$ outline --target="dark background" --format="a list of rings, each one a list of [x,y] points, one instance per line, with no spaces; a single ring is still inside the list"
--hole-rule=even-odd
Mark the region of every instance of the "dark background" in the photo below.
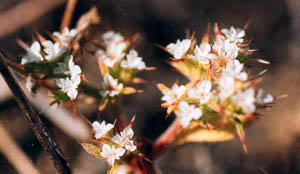
[[[300,1],[293,0],[170,0],[85,0],[79,0],[72,22],[73,27],[81,14],[89,10],[92,6],[96,6],[101,17],[101,26],[91,26],[91,37],[100,37],[102,29],[111,28],[127,37],[132,37],[136,32],[142,35],[135,44],[135,48],[144,59],[147,65],[157,67],[156,71],[144,72],[139,75],[148,81],[148,85],[139,85],[138,88],[144,89],[144,93],[123,97],[123,108],[128,120],[135,114],[137,116],[134,128],[137,135],[146,137],[153,140],[172,122],[173,116],[165,120],[165,110],[159,107],[161,94],[156,88],[154,82],[161,82],[170,86],[177,80],[184,84],[187,80],[167,65],[168,55],[153,44],[166,45],[177,40],[185,38],[187,30],[196,32],[196,38],[200,41],[208,24],[217,22],[220,28],[242,27],[250,20],[246,38],[251,42],[251,47],[259,50],[253,55],[271,61],[270,65],[248,64],[253,68],[253,72],[258,72],[264,69],[268,69],[261,86],[276,96],[288,93],[288,98],[276,101],[276,105],[272,108],[262,111],[262,116],[258,122],[246,129],[247,142],[249,153],[245,154],[238,139],[221,143],[191,143],[175,148],[160,159],[156,164],[161,173],[172,174],[228,174],[247,173],[259,174],[263,173],[276,174],[293,174],[300,173],[300,109],[299,64],[300,56],[299,52],[300,44]],[[0,120],[13,136],[33,162],[44,173],[52,173],[53,171],[40,146],[25,122],[13,99],[2,100]],[[27,43],[31,43],[34,29],[44,34],[58,30],[64,12],[65,2],[60,4],[41,15],[35,20],[20,27],[14,32],[0,37],[0,48],[17,62],[25,51],[17,45],[16,40],[20,38]],[[75,173],[91,174],[96,173],[105,173],[106,166],[104,162],[95,159],[82,150],[78,143],[67,136],[46,119],[42,117],[50,128],[58,142],[62,147]],[[20,21],[27,16],[22,15],[4,19],[1,15],[24,1],[14,0],[8,1],[2,0],[0,4],[0,28],[13,20]],[[0,156],[0,174],[10,174],[17,173],[4,156]],[[90,111],[82,110],[91,119],[96,119],[96,107],[89,107]],[[86,61],[82,60],[83,67],[89,68],[92,64],[86,53]],[[100,77],[94,73],[90,78],[96,78]],[[87,74],[93,73],[94,69],[90,69]],[[104,115],[103,117],[109,120],[114,120]],[[35,1],[43,5],[42,1]],[[36,13],[33,9],[30,13]]]

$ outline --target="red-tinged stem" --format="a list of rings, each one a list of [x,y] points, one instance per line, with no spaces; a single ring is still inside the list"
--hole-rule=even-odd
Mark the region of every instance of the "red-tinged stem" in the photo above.
[[[176,137],[178,133],[181,129],[182,127],[180,123],[180,120],[177,118],[169,127],[156,141],[153,146],[153,160],[157,159],[160,156],[164,153],[166,152],[170,145],[174,140]]]

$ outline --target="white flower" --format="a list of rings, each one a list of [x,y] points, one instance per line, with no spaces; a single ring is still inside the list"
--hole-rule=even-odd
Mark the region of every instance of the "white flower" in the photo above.
[[[26,64],[34,62],[39,62],[43,60],[43,58],[40,52],[41,51],[41,47],[39,43],[40,42],[34,41],[36,42],[33,42],[31,46],[29,46],[31,47],[26,49],[27,53],[27,56],[24,56],[21,61],[21,64]]]
[[[273,102],[274,99],[272,95],[270,94],[265,94],[264,90],[262,89],[258,89],[257,94],[256,101],[257,99],[258,104],[262,105],[267,104]]]
[[[102,147],[102,152],[99,154],[104,158],[106,158],[109,165],[112,166],[113,166],[116,159],[120,159],[120,157],[124,155],[125,151],[125,149],[121,148],[115,148],[113,144],[110,148],[110,146],[106,144],[105,143]]]
[[[244,39],[243,38],[245,35],[245,31],[239,28],[237,28],[235,29],[232,25],[229,30],[227,29],[222,29],[221,31],[226,37],[228,39],[233,42],[238,43],[242,43]]]
[[[242,72],[243,66],[244,65],[239,62],[239,61],[235,59],[232,59],[227,63],[226,68],[224,71],[225,71],[236,78],[237,79],[243,81],[247,80],[248,75],[247,74],[246,72]]]
[[[97,54],[102,62],[107,66],[109,67],[113,67],[114,66],[116,62],[120,61],[125,55],[125,53],[124,52],[127,47],[127,44],[125,42],[121,42],[117,43],[112,42],[107,45],[106,51],[99,49],[97,52]]]
[[[162,100],[169,104],[170,105],[172,105],[176,100],[180,99],[182,95],[183,95],[186,90],[186,87],[183,85],[179,86],[176,83],[172,86],[171,90],[169,90],[165,92],[163,97],[160,99]]]
[[[226,99],[228,97],[234,93],[235,84],[235,80],[234,77],[225,71],[223,71],[221,75],[220,82],[219,80],[219,85],[218,87],[220,91],[219,94],[219,98],[222,100]]]
[[[103,91],[101,92],[102,96],[105,96],[110,95],[108,96],[113,97],[117,95],[121,92],[123,88],[123,84],[122,83],[118,83],[118,80],[113,78],[110,74],[106,74],[104,77],[104,85],[105,91]]]
[[[204,104],[208,102],[211,96],[211,93],[210,93],[212,85],[210,81],[206,80],[203,80],[202,82],[195,87],[190,89],[189,89],[188,93],[188,97],[193,98],[199,99],[200,100],[200,104]]]
[[[116,59],[120,59],[120,58],[124,57],[125,53],[124,52],[127,47],[127,44],[124,42],[121,42],[117,43],[111,43],[107,45],[106,51],[107,55]]]
[[[113,57],[109,57],[104,50],[100,49],[97,51],[98,58],[107,66],[112,68],[115,64],[115,63],[119,61],[121,59],[117,59]]]
[[[73,56],[71,55],[66,58],[64,63],[58,63],[58,67],[55,67],[53,71],[54,71],[55,74],[60,74],[71,75],[71,77],[76,76],[80,74],[82,72],[80,67],[77,64],[76,66],[73,60]]]
[[[95,138],[98,139],[100,138],[112,129],[114,126],[111,124],[110,123],[106,124],[105,121],[102,121],[101,125],[98,121],[94,121],[92,125],[94,130],[95,130],[96,134],[95,133]]]
[[[44,48],[45,49],[43,49],[46,54],[45,57],[45,59],[49,61],[54,59],[55,58],[59,56],[64,52],[66,51],[66,48],[64,47],[60,47],[59,43],[57,41],[55,44],[51,41],[49,40],[45,40],[47,41],[43,41],[42,44]]]
[[[122,61],[121,63],[121,67],[126,68],[132,68],[140,70],[142,70],[146,67],[144,62],[143,62],[141,57],[138,57],[138,53],[134,50],[130,50],[129,55],[128,53],[126,57],[127,59]]]
[[[105,44],[107,45],[112,42],[116,43],[120,42],[124,40],[124,38],[120,33],[116,33],[113,31],[109,31],[105,33],[102,35],[102,38]]]
[[[254,90],[253,88],[249,88],[243,91],[239,91],[234,95],[231,98],[232,102],[242,107],[244,112],[247,113],[252,113],[254,112],[256,107],[255,106],[254,101],[255,103],[255,95]]]
[[[191,120],[195,120],[199,119],[202,115],[202,110],[194,105],[190,105],[186,102],[185,101],[181,101],[179,104],[179,115],[181,118],[180,122],[183,127],[185,127],[189,124]]]
[[[169,43],[171,44],[167,45],[167,50],[175,57],[173,58],[180,59],[181,59],[183,55],[187,52],[191,45],[191,40],[189,39],[185,39],[181,41],[178,39],[175,45],[175,43]]]
[[[56,84],[63,92],[67,93],[67,94],[72,100],[75,99],[78,94],[77,87],[78,89],[78,84],[79,86],[81,79],[80,81],[80,76],[74,76],[70,78],[68,77],[65,79],[60,79],[56,80]]]
[[[129,127],[127,127],[119,134],[121,135],[117,135],[112,138],[112,141],[117,144],[122,145],[120,146],[125,147],[125,149],[130,151],[134,151],[136,150],[136,146],[134,145],[133,140],[130,139],[132,139],[134,134],[133,130]]]
[[[209,60],[213,60],[217,58],[217,56],[215,54],[211,53],[211,47],[210,45],[206,43],[207,44],[201,44],[198,46],[196,46],[194,51],[196,60],[201,64],[209,64]]]
[[[228,39],[223,41],[221,38],[219,41],[214,43],[213,48],[213,49],[217,51],[218,55],[223,58],[229,58],[233,59],[237,57],[238,55],[239,48],[236,43],[229,42],[231,41],[229,40]]]
[[[69,72],[68,72],[71,76],[75,76],[80,74],[81,73],[81,69],[77,64],[76,66],[73,60],[73,56],[71,55],[69,60],[68,63]]]
[[[78,32],[77,29],[72,29],[70,30],[66,27],[64,28],[62,33],[58,32],[54,32],[53,35],[57,37],[57,38],[63,42],[68,43],[70,43],[75,36],[76,36]]]

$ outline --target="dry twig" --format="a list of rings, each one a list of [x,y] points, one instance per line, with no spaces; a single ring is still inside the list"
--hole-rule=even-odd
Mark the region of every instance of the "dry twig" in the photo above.
[[[56,169],[57,173],[62,174],[70,174],[71,172],[70,168],[69,168],[68,164],[64,158],[62,153],[59,147],[55,142],[47,128],[43,123],[35,111],[22,90],[13,77],[10,71],[5,63],[4,58],[5,57],[1,51],[0,54],[0,71],[10,89],[14,95],[14,97],[18,104],[25,117],[42,146],[47,153],[47,154],[52,161]]]
[[[78,0],[68,0],[68,3],[67,3],[63,18],[60,28],[61,32],[65,27],[69,27],[73,16],[74,11],[77,1]]]

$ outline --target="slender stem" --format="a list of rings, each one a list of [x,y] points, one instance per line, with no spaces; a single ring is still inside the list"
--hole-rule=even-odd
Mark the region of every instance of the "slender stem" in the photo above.
[[[69,26],[71,22],[74,11],[77,1],[78,0],[68,0],[64,14],[62,22],[60,28],[61,32],[65,27],[69,27]]]
[[[153,146],[153,160],[157,159],[160,156],[164,153],[166,152],[170,145],[176,137],[178,133],[181,129],[182,127],[180,123],[180,121],[177,117],[177,119],[173,121],[173,122],[168,128],[155,142]]]
[[[16,81],[5,63],[4,59],[4,55],[0,51],[0,71],[7,84],[14,95],[14,97],[18,104],[25,117],[42,146],[53,163],[57,173],[60,174],[70,174],[71,172],[67,162],[64,158],[62,153],[59,147],[54,140],[50,134],[50,133],[47,128],[40,119],[26,96]]]

